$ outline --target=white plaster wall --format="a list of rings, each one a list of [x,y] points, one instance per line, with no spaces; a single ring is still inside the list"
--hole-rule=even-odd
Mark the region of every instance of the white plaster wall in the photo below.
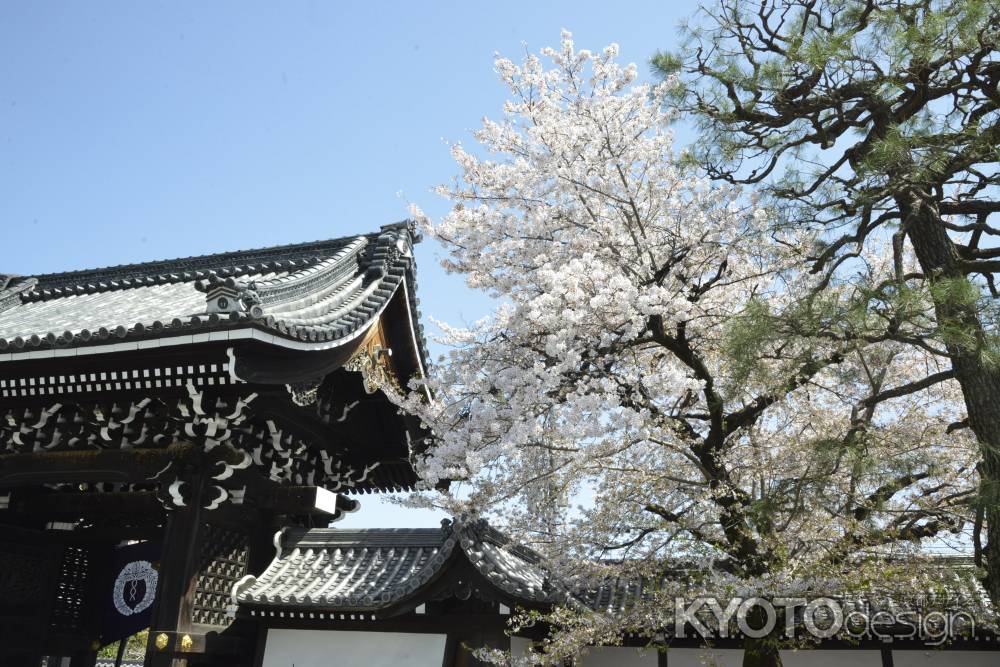
[[[1000,667],[1000,652],[943,650],[937,651],[911,651],[893,650],[894,667]],[[799,651],[781,651],[783,667],[882,667],[880,651],[847,649],[837,650],[803,649]],[[669,667],[742,667],[743,650],[734,649],[690,649],[670,648],[667,654]],[[648,651],[643,654],[634,649],[618,647],[605,647],[592,650],[581,662],[582,667],[654,667],[658,664],[655,652]],[[526,639],[511,637],[511,649],[514,656],[524,656],[531,642]]]
[[[643,651],[637,648],[621,647],[594,647],[577,663],[583,667],[657,667],[657,655],[655,651]],[[529,640],[517,637],[511,637],[511,653],[516,657],[522,657],[526,655],[530,644]]]
[[[267,635],[263,667],[329,667],[333,665],[368,667],[438,667],[442,664],[446,641],[446,635],[411,633],[387,633],[383,632],[270,629]]]
[[[881,651],[848,649],[838,650],[803,649],[796,651],[780,651],[783,667],[841,667],[847,665],[851,667],[882,667]]]
[[[942,650],[916,651],[910,650],[892,650],[894,667],[1000,667],[1000,651],[973,651],[944,649]]]
[[[637,648],[621,647],[596,647],[589,650],[580,662],[583,667],[656,667],[658,662],[656,652],[651,650],[643,651]]]
[[[709,650],[670,648],[667,653],[669,667],[742,667],[743,650],[734,649],[713,649]],[[655,667],[658,663],[656,651],[640,651],[636,648],[616,647],[592,648],[580,663],[582,667]],[[530,644],[529,640],[516,637],[511,637],[511,651],[514,656],[524,656]]]
[[[517,657],[523,657],[526,655],[531,642],[528,639],[514,636],[515,637],[511,637],[511,644],[510,644],[512,656]]]
[[[667,651],[668,667],[742,667],[743,651],[739,649],[692,649],[672,648]]]

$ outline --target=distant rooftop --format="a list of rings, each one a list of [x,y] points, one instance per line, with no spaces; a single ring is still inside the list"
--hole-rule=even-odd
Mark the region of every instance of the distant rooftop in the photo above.
[[[383,529],[351,530],[286,528],[277,539],[278,555],[259,577],[250,577],[237,584],[233,596],[250,615],[265,616],[305,610],[340,615],[357,612],[379,618],[400,616],[441,595],[450,582],[474,587],[477,595],[520,607],[544,609],[553,605],[617,614],[661,588],[653,580],[567,578],[556,574],[541,555],[516,543],[480,519],[445,521],[440,529]],[[969,559],[941,558],[930,563],[925,584],[933,584],[933,594],[919,589],[916,576],[907,590],[880,585],[876,600],[860,600],[856,594],[843,597],[846,610],[872,603],[871,611],[884,605],[897,611],[954,608],[970,613],[982,627],[994,627],[988,610],[993,609]],[[661,581],[681,581],[694,572],[688,567],[672,569]]]

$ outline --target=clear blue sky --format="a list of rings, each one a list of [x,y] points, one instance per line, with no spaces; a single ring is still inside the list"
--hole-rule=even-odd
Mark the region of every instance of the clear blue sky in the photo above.
[[[644,64],[656,49],[676,46],[676,24],[695,9],[695,2],[444,2],[352,3],[330,2],[4,2],[0,12],[0,273],[42,273],[335,237],[369,231],[407,216],[407,200],[437,217],[447,205],[428,190],[456,175],[443,140],[466,141],[482,115],[498,116],[505,92],[491,69],[495,50],[513,58],[558,42],[561,27],[572,30],[578,46],[597,50],[613,40],[621,45],[623,61]],[[482,317],[489,303],[437,267],[438,249],[427,242],[417,250],[422,315],[457,323]],[[380,507],[368,499],[350,525],[433,525],[435,517]]]

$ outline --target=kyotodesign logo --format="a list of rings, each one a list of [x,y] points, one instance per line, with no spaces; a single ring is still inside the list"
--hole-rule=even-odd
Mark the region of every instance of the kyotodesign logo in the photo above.
[[[693,599],[674,598],[674,636],[680,638],[691,635],[707,638],[725,638],[740,635],[753,638],[763,638],[777,632],[787,638],[810,636],[817,639],[827,639],[837,636],[847,639],[877,639],[884,642],[907,639],[917,639],[932,646],[960,636],[974,637],[976,624],[973,614],[961,609],[932,609],[919,605],[890,608],[863,600],[846,601],[827,597],[811,599],[791,597],[769,599],[757,597],[721,599],[707,596]]]

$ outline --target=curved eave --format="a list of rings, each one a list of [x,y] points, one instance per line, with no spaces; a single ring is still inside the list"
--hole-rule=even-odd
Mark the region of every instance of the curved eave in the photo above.
[[[328,614],[363,614],[378,618],[391,618],[410,612],[417,606],[435,598],[457,579],[447,574],[454,568],[460,568],[456,578],[489,592],[490,597],[511,606],[533,609],[544,609],[561,602],[581,609],[584,605],[565,590],[547,588],[548,574],[537,564],[537,556],[524,548],[496,539],[498,534],[482,525],[472,523],[442,536],[438,553],[410,579],[395,588],[354,593],[346,581],[333,589],[345,592],[335,597],[309,595],[314,583],[306,580],[306,589],[288,591],[287,586],[302,586],[301,575],[332,576],[327,567],[322,568],[308,559],[316,558],[317,551],[345,550],[367,554],[373,549],[399,553],[417,547],[393,542],[393,535],[388,533],[383,544],[374,542],[331,544],[301,542],[282,550],[261,576],[237,593],[237,599],[244,613],[258,611],[264,616],[283,611]],[[364,564],[340,565],[350,571],[349,578]],[[284,594],[275,591],[286,587]],[[318,589],[325,590],[329,582]],[[387,569],[394,565],[388,560]]]
[[[307,609],[321,613],[363,613],[381,617],[394,616],[414,608],[423,602],[423,594],[437,582],[452,565],[461,549],[456,549],[457,543],[452,539],[442,542],[437,555],[422,569],[413,575],[414,579],[405,582],[402,590],[390,592],[386,598],[381,592],[378,597],[350,595],[319,599],[293,595],[269,595],[253,592],[255,587],[262,586],[266,589],[270,584],[266,579],[284,571],[283,561],[291,556],[291,550],[274,559],[259,579],[237,597],[239,605],[247,610]]]
[[[136,351],[168,347],[216,342],[256,341],[278,348],[303,351],[323,351],[345,346],[363,336],[393,302],[402,285],[407,304],[410,302],[407,278],[403,276],[394,288],[391,295],[364,321],[356,324],[351,331],[334,339],[322,341],[302,340],[291,332],[285,333],[265,322],[242,317],[228,318],[231,323],[227,327],[220,318],[215,322],[206,321],[202,326],[199,318],[180,325],[182,333],[163,335],[164,331],[177,326],[133,328],[114,336],[73,345],[39,347],[47,341],[40,339],[32,345],[37,349],[22,349],[0,352],[0,363],[40,359],[74,357]],[[420,352],[420,342],[416,337],[415,323],[411,320],[409,327],[412,334],[417,363],[423,368]]]

